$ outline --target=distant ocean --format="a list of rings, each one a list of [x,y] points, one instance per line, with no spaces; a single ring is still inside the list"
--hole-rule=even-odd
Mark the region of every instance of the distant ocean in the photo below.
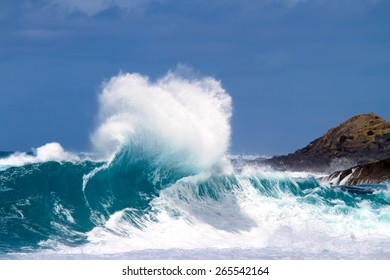
[[[100,97],[99,125],[91,137],[95,150],[90,154],[78,154],[66,152],[59,143],[49,143],[29,153],[0,153],[0,259],[274,259],[390,259],[390,194],[388,185],[368,186],[378,188],[373,194],[355,194],[319,181],[316,174],[272,171],[248,165],[245,160],[236,160],[232,163],[228,154],[230,137],[231,98],[213,78],[187,79],[172,73],[153,83],[139,74],[122,74],[108,82]]]

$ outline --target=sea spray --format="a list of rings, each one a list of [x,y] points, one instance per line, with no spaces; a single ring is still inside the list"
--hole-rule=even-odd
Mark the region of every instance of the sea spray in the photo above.
[[[97,150],[110,157],[121,149],[128,149],[131,154],[137,154],[138,158],[153,157],[157,165],[168,165],[172,168],[187,169],[197,171],[205,170],[220,160],[226,153],[229,147],[230,135],[231,99],[220,83],[211,77],[199,78],[183,78],[179,72],[170,72],[153,83],[147,77],[137,74],[122,74],[113,78],[105,85],[102,93],[99,97],[100,105],[99,114],[100,124],[92,136],[92,142]]]
[[[20,152],[14,153],[4,158],[0,158],[0,166],[20,166],[28,164],[43,162],[52,161],[64,161],[73,162],[81,160],[78,155],[65,151],[61,145],[56,142],[51,142],[53,143],[48,143],[44,145],[33,150],[33,152],[29,154],[24,152]]]
[[[112,213],[126,207],[134,207],[138,209],[147,209],[149,201],[163,189],[184,177],[198,174],[209,169],[216,170],[217,166],[228,165],[225,156],[229,146],[230,135],[231,99],[218,81],[209,77],[199,79],[193,78],[185,78],[178,72],[170,72],[165,76],[152,83],[147,77],[137,74],[121,74],[106,83],[100,96],[99,125],[91,138],[96,150],[106,157],[109,163],[92,172],[93,176],[86,176],[83,187],[88,205],[92,208],[95,222],[99,224],[109,218]]]

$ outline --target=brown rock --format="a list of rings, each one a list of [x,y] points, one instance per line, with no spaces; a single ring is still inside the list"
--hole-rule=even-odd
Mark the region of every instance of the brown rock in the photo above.
[[[284,170],[300,170],[322,172],[328,172],[332,167],[332,162],[345,158],[348,162],[355,163],[354,165],[362,165],[372,161],[381,160],[390,158],[390,123],[387,121],[372,113],[357,115],[329,130],[326,134],[310,143],[309,145],[289,155],[273,157],[265,162],[277,169]]]

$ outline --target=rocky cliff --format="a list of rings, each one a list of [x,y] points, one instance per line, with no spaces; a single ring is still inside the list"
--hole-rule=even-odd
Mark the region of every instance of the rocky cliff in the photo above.
[[[270,165],[277,169],[282,170],[312,171],[319,172],[328,172],[337,169],[337,165],[340,164],[349,167],[357,165],[363,165],[373,161],[381,160],[390,158],[390,123],[382,118],[372,113],[356,115],[337,126],[329,130],[326,134],[310,143],[309,145],[291,154],[274,157],[265,161],[265,163]]]
[[[331,182],[333,186],[346,185],[374,184],[379,184],[389,182],[390,178],[390,158],[388,159],[374,162],[363,165],[357,166],[344,170],[335,172],[329,176],[321,179]]]

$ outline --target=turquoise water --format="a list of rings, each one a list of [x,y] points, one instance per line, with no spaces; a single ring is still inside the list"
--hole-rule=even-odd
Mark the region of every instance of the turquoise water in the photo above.
[[[142,256],[142,252],[154,252],[154,259],[167,255],[173,257],[179,255],[190,258],[201,258],[201,251],[206,255],[213,251],[215,258],[221,258],[220,252],[241,253],[243,258],[260,257],[279,258],[310,257],[343,257],[353,242],[355,256],[365,250],[365,257],[389,258],[389,250],[378,245],[387,246],[390,235],[390,196],[386,185],[366,185],[361,187],[375,189],[374,193],[361,195],[319,183],[315,176],[308,175],[298,177],[293,174],[263,171],[253,166],[246,166],[226,171],[217,171],[198,174],[188,169],[169,168],[163,165],[158,165],[153,157],[139,157],[124,149],[110,162],[97,162],[85,160],[74,162],[64,162],[48,161],[6,168],[0,172],[0,252],[4,258],[26,257],[37,258],[60,258],[66,255],[76,258],[133,257]],[[172,232],[180,233],[180,238],[172,238]],[[377,244],[371,248],[366,246],[370,244]]]

